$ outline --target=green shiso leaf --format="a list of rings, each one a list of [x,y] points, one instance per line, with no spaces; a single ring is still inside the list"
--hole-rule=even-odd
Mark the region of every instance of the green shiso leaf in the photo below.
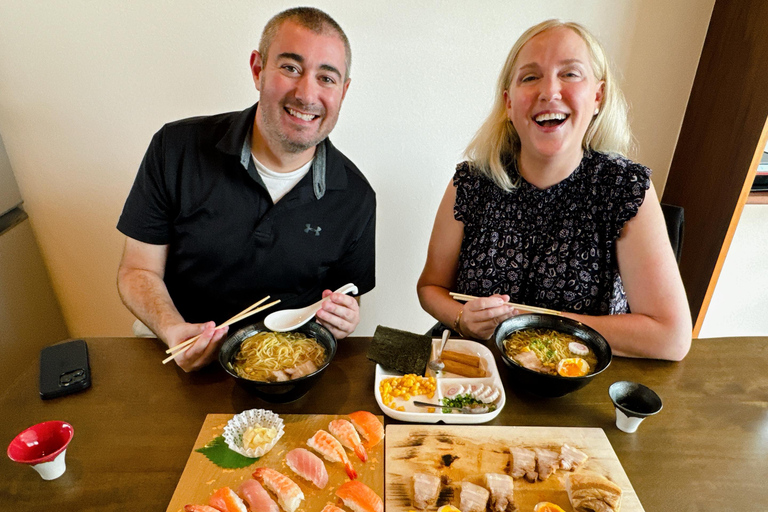
[[[427,335],[421,335],[386,327],[379,325],[376,329],[367,355],[368,359],[377,363],[387,370],[399,372],[403,374],[411,374],[424,375],[431,352],[432,346],[432,337]]]
[[[208,443],[203,447],[196,450],[206,456],[213,463],[220,467],[228,469],[237,469],[249,466],[258,461],[258,458],[250,458],[242,455],[229,449],[223,436],[218,436]]]

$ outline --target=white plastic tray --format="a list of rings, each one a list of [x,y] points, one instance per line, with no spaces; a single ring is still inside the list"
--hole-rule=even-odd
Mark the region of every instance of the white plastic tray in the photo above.
[[[487,377],[480,378],[468,378],[444,372],[436,377],[436,390],[434,396],[430,399],[423,395],[416,396],[406,401],[399,397],[395,399],[397,405],[403,407],[405,411],[399,411],[384,405],[379,388],[382,380],[391,377],[401,376],[402,374],[387,371],[377,364],[375,374],[374,390],[377,403],[385,415],[397,420],[418,423],[477,424],[488,422],[494,418],[500,413],[506,402],[506,396],[493,355],[489,349],[483,345],[473,341],[457,339],[452,339],[447,342],[445,349],[477,356],[484,360]],[[455,412],[444,414],[441,408],[435,408],[435,412],[428,412],[427,408],[414,405],[412,400],[434,403],[438,404],[446,389],[459,384],[466,387],[470,384],[477,385],[482,384],[494,386],[500,390],[500,396],[493,402],[497,408],[489,413],[474,414]],[[433,355],[440,340],[433,338]],[[427,375],[433,375],[430,369]]]

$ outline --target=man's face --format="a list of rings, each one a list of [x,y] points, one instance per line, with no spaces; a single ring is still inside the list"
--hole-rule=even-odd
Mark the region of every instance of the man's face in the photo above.
[[[336,124],[342,102],[350,81],[344,79],[346,72],[344,43],[332,30],[318,34],[291,21],[286,21],[280,27],[269,49],[266,63],[258,52],[254,51],[251,57],[251,66],[255,84],[260,93],[256,122],[257,128],[272,150],[288,153],[300,153],[314,147],[330,133]]]

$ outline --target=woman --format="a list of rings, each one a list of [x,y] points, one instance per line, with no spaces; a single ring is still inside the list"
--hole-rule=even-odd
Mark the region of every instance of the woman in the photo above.
[[[466,150],[467,161],[459,165],[437,212],[425,266],[417,286],[422,308],[466,338],[489,339],[498,323],[518,313],[506,301],[555,309],[596,329],[607,339],[616,355],[681,360],[690,348],[692,326],[686,296],[665,227],[662,212],[647,168],[625,158],[631,140],[625,101],[614,80],[602,47],[583,26],[550,19],[526,31],[511,49],[500,77],[492,111]],[[479,297],[462,305],[448,295],[450,290]]]

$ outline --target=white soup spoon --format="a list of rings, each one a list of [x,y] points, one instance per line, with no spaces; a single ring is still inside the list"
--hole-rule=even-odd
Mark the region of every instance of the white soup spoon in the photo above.
[[[298,309],[290,309],[273,312],[266,317],[264,321],[265,326],[271,331],[282,332],[291,331],[300,327],[313,318],[326,299],[323,299],[311,305]],[[334,291],[334,293],[351,294],[358,294],[358,289],[354,284],[350,283]]]

